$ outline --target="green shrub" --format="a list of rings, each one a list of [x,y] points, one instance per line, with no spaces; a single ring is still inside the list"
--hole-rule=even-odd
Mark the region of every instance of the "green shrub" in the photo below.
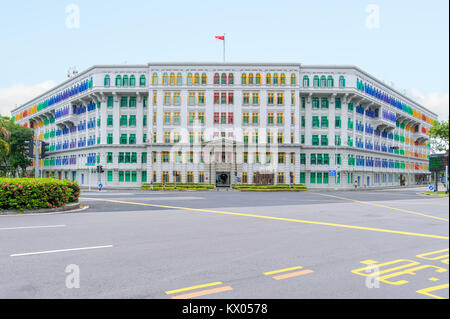
[[[285,184],[271,185],[259,185],[245,184],[241,184],[239,185],[233,185],[232,187],[237,190],[244,191],[306,191],[307,187],[304,185],[299,184],[291,185],[291,187],[288,187],[290,186]]]
[[[205,190],[214,189],[214,185],[206,184],[191,184],[177,183],[176,185],[176,189],[179,190]],[[173,183],[167,183],[163,189],[162,183],[154,183],[153,186],[153,190],[175,190],[175,184]],[[151,184],[143,184],[141,187],[142,190],[150,190],[152,189]]]
[[[80,194],[80,188],[77,183],[65,180],[47,179],[17,178],[18,179],[4,178],[0,178],[0,210],[33,210],[47,208],[55,208],[63,206],[69,203],[77,202]]]

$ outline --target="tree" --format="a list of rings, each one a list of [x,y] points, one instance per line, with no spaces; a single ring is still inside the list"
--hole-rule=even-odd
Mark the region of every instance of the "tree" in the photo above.
[[[7,118],[0,118],[0,170],[3,175],[8,175],[15,176],[22,171],[22,176],[25,172],[27,167],[31,164],[31,160],[25,155],[25,141],[29,141],[33,139],[33,130],[24,127],[20,125],[15,124]]]
[[[431,142],[432,147],[435,151],[442,152],[444,151],[447,152],[449,151],[449,121],[447,120],[448,121],[443,121],[441,122],[437,121],[430,130]]]

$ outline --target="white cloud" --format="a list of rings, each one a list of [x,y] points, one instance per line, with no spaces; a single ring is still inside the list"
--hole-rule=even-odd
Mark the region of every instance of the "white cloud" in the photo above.
[[[417,89],[413,88],[411,91],[412,98],[420,104],[439,115],[439,120],[447,120],[449,117],[449,92],[441,93],[434,92],[426,94],[422,93]]]
[[[11,111],[17,106],[19,106],[28,101],[40,95],[55,86],[55,82],[51,81],[44,82],[28,86],[21,84],[16,84],[11,87],[7,88],[0,88],[0,115],[7,116],[11,116]]]

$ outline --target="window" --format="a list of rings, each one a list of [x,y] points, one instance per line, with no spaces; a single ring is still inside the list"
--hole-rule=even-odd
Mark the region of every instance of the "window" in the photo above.
[[[120,107],[127,107],[128,105],[128,98],[126,97],[121,97]]]
[[[267,144],[272,144],[273,142],[273,138],[272,133],[267,133]]]
[[[319,136],[317,135],[312,135],[312,145],[317,146],[319,145]]]
[[[164,124],[166,125],[170,125],[171,123],[171,113],[169,112],[165,112],[164,115]]]
[[[318,109],[319,107],[319,98],[312,98],[312,108],[314,109]]]
[[[163,77],[162,84],[164,85],[168,85],[169,81],[168,83],[169,79],[168,81],[168,75],[167,73],[163,73]]]
[[[291,105],[295,106],[295,94],[293,91],[291,94]]]
[[[162,162],[164,163],[168,163],[169,161],[169,152],[165,151],[166,152],[162,152]]]
[[[153,73],[152,78],[152,85],[157,85],[158,83],[158,77],[157,73]]]
[[[253,85],[254,83],[254,77],[253,73],[250,73],[248,77],[248,83],[249,85]]]
[[[243,105],[249,105],[249,98],[250,94],[248,93],[243,93]]]
[[[273,105],[274,103],[274,93],[268,93],[268,100],[267,104],[269,105]]]
[[[243,73],[241,76],[241,83],[242,85],[246,85],[247,83],[247,78],[246,73]]]
[[[279,144],[283,144],[284,142],[284,138],[283,133],[278,133],[277,139],[277,143]]]
[[[284,174],[283,172],[279,172],[278,174],[277,181],[278,184],[284,184],[285,181]]]
[[[261,83],[261,75],[260,73],[256,73],[255,82],[256,85],[260,85]]]
[[[283,125],[284,123],[284,114],[279,112],[278,114],[277,112],[277,124],[279,125]]]
[[[340,135],[336,135],[335,138],[335,145],[337,146],[341,146],[341,137]]]
[[[305,165],[306,163],[306,154],[302,153],[301,155],[300,153],[300,163],[301,165]]]
[[[136,83],[136,80],[134,75],[131,75],[130,78],[130,87],[135,87]]]
[[[324,160],[323,164],[325,165],[329,165],[330,163],[329,158],[329,154],[324,154]]]
[[[127,134],[121,134],[120,140],[120,144],[127,144]]]
[[[252,115],[252,124],[255,125],[259,124],[259,113],[253,112]]]
[[[341,120],[340,116],[336,116],[335,119],[335,127],[337,128],[341,128]]]
[[[221,104],[227,104],[227,95],[226,93],[222,93],[221,96]]]
[[[108,152],[107,155],[107,163],[113,163],[113,154],[112,152]]]
[[[329,106],[329,103],[328,98],[322,98],[321,101],[321,108],[326,108],[326,110]]]
[[[278,164],[285,164],[285,153],[278,153]]]
[[[129,122],[129,126],[136,126],[136,116],[134,115],[130,115]]]
[[[259,93],[253,93],[252,96],[252,104],[255,105],[259,105]]]
[[[199,73],[195,73],[194,76],[194,83],[195,85],[199,85],[200,83],[200,77]]]
[[[267,123],[270,125],[274,124],[274,113],[268,113],[267,116]]]
[[[285,85],[286,83],[286,77],[285,73],[281,73],[280,78],[280,83],[281,85]]]
[[[174,112],[173,115],[173,124],[175,125],[179,125],[180,123],[180,112]]]
[[[142,87],[146,86],[146,79],[145,75],[141,75],[139,81],[139,85]]]
[[[316,177],[317,175],[317,184],[322,184],[322,173],[317,173]]]
[[[215,73],[214,78],[214,84],[216,85],[220,84],[220,78],[218,73]]]
[[[320,87],[322,88],[326,87],[327,82],[326,75],[325,77],[324,75],[320,77]]]
[[[234,116],[232,112],[229,112],[228,115],[228,124],[233,124],[234,122]]]
[[[113,96],[108,96],[107,101],[107,107],[113,107],[114,103],[114,101]]]
[[[318,76],[316,76],[318,75],[314,76],[313,81],[313,86],[314,88],[318,88],[319,87],[319,83],[320,81]]]
[[[301,127],[304,128],[306,124],[305,116],[302,116],[301,119]]]
[[[214,93],[214,104],[220,104],[220,94],[218,93]]]
[[[233,85],[234,83],[234,77],[233,73],[230,73],[228,77],[228,83],[229,85]]]
[[[107,126],[113,126],[113,115],[108,115],[107,120]]]
[[[116,76],[115,82],[115,86],[117,87],[121,87],[122,82],[121,77],[119,74],[118,76]]]
[[[332,76],[328,76],[327,81],[327,87],[333,88],[334,86],[334,80]]]
[[[107,144],[113,144],[113,134],[111,133],[109,133],[107,137]]]
[[[104,79],[104,85],[105,87],[109,87],[110,85],[110,76],[108,75],[106,75]]]
[[[207,78],[206,73],[202,73],[201,79],[201,83],[202,85],[206,85],[207,83]]]
[[[124,87],[128,87],[129,84],[128,77],[129,76],[125,75],[123,76],[122,85]]]
[[[277,85],[279,84],[279,80],[278,75],[279,74],[275,73],[273,75],[273,85]]]
[[[177,85],[182,85],[182,75],[181,73],[177,73]]]
[[[174,85],[175,83],[175,75],[172,71],[172,73],[170,73],[169,77],[169,81],[170,85]]]
[[[199,112],[198,115],[198,119],[200,124],[204,124],[205,118],[204,112]]]
[[[310,84],[309,80],[309,77],[305,75],[303,78],[303,87],[309,87],[309,82]]]
[[[188,73],[187,78],[187,83],[188,85],[192,85],[193,83],[193,77],[192,73]]]
[[[344,76],[340,76],[339,81],[339,87],[341,88],[345,88],[346,84],[345,82],[345,78]]]
[[[321,138],[321,146],[327,146],[328,144],[328,136],[326,135],[322,135]]]
[[[129,106],[130,107],[136,107],[137,103],[136,102],[136,97],[130,97]]]
[[[277,104],[280,105],[284,105],[284,93],[278,93],[277,96]]]
[[[120,126],[127,126],[128,122],[127,117],[127,115],[122,115],[120,119]]]
[[[226,85],[227,83],[227,76],[224,72],[221,76],[221,83],[222,85]]]
[[[312,119],[312,127],[314,128],[318,128],[320,124],[319,121],[319,117],[317,116],[313,116]]]
[[[341,98],[335,98],[335,108],[337,109],[341,109]]]
[[[234,95],[233,93],[229,93],[228,96],[228,104],[234,104]]]
[[[164,95],[164,105],[170,105],[171,103],[171,93],[167,92]]]
[[[328,120],[327,116],[322,116],[321,119],[321,128],[328,128]]]
[[[290,79],[291,86],[292,85],[296,85],[297,83],[297,77],[295,73],[292,73]]]
[[[341,165],[341,154],[336,154],[335,157],[335,164],[337,165]]]
[[[134,145],[132,144],[136,144],[136,134],[130,134],[129,139],[129,144]]]
[[[267,73],[266,76],[266,85],[271,85],[272,83],[272,78],[270,73]]]

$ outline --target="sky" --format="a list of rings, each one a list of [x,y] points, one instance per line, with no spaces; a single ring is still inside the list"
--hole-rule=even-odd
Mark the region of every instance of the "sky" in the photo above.
[[[292,62],[305,64],[356,65],[396,89],[407,94],[439,115],[441,120],[448,118],[449,90],[449,0],[398,0],[392,1],[378,0],[275,0],[225,0],[188,0],[142,1],[134,0],[10,1],[0,0],[0,114],[9,116],[12,109],[66,80],[68,68],[75,66],[80,72],[96,64],[145,64],[149,62],[222,62],[222,42],[213,37],[226,33],[226,62]]]

